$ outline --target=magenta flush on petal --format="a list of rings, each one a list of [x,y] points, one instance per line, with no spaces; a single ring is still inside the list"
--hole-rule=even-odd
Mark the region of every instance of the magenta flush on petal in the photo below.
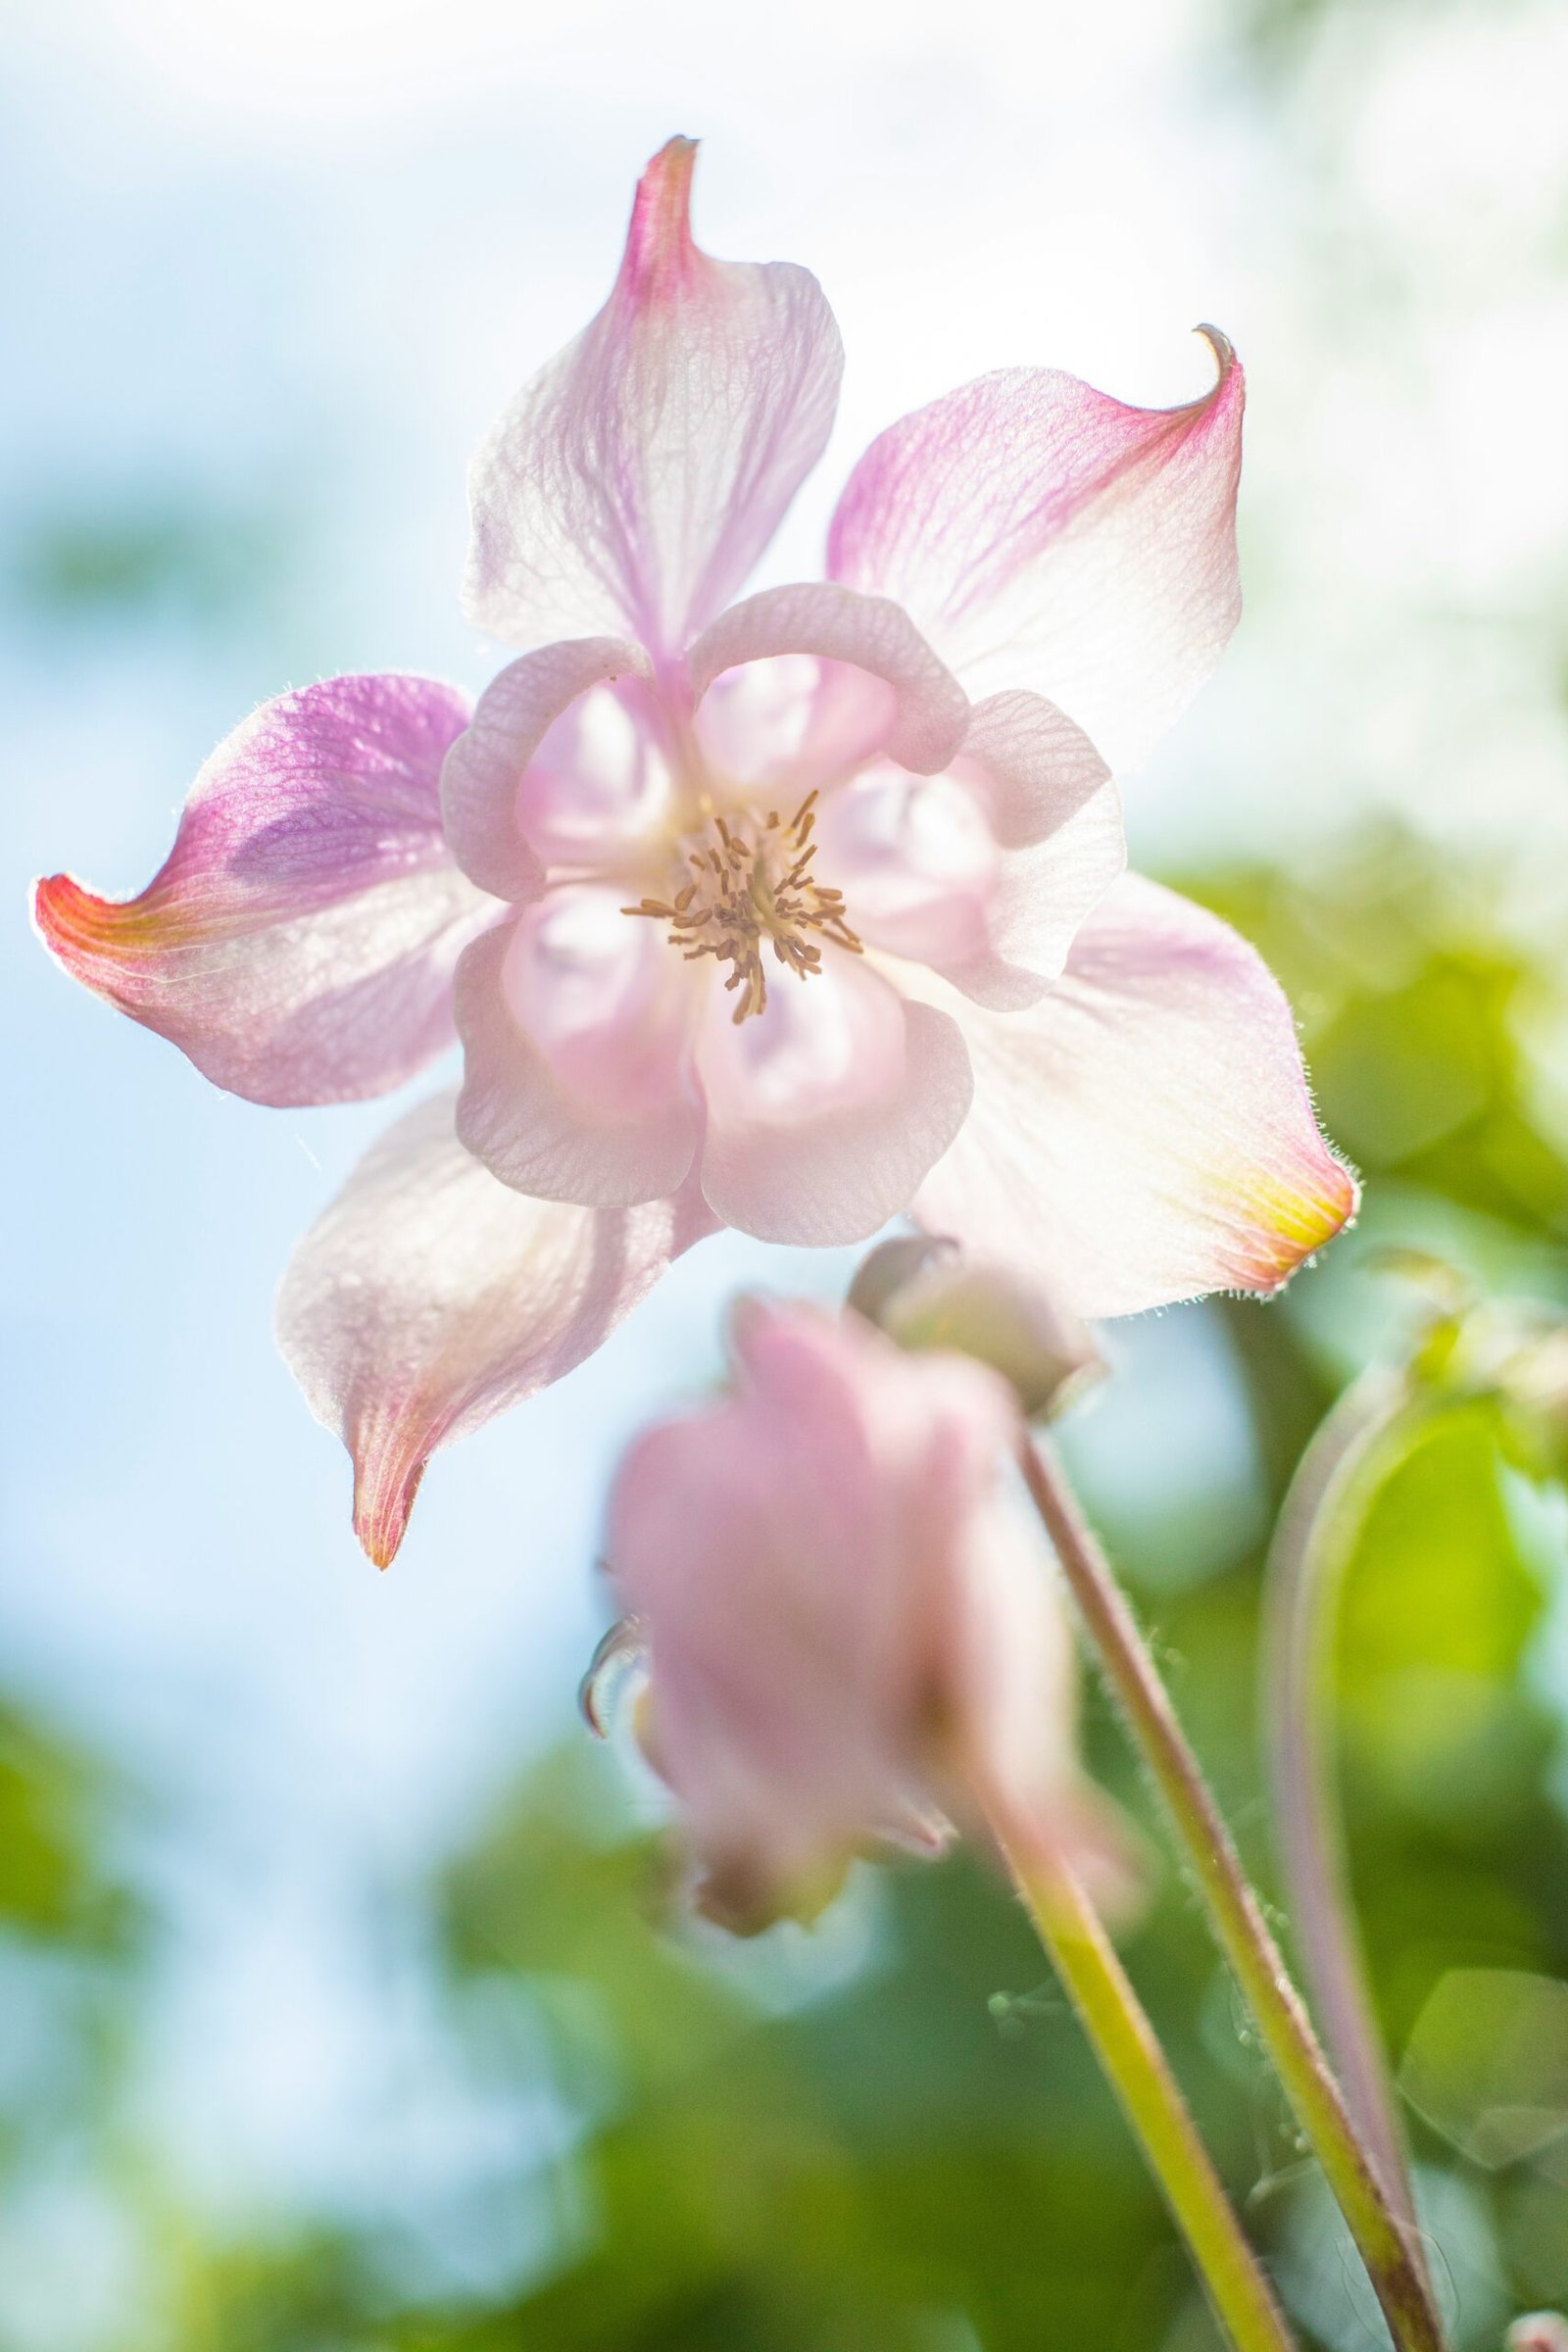
[[[749,1927],[829,1890],[853,1853],[883,1838],[927,1840],[944,1814],[961,1823],[988,1812],[1072,1844],[1076,1860],[1102,1875],[1112,1856],[1105,1811],[1087,1789],[1076,1760],[1073,1646],[1053,1564],[1005,1494],[1020,1426],[1015,1398],[995,1373],[956,1356],[907,1356],[858,1315],[836,1320],[814,1309],[749,1304],[736,1320],[733,1387],[719,1401],[649,1431],[625,1456],[612,1495],[607,1545],[613,1580],[646,1649],[648,1681],[639,1725],[651,1758],[675,1794],[713,1915]]]
[[[466,613],[517,652],[469,710],[451,687],[403,675],[337,678],[267,704],[202,768],[168,861],[140,897],[109,902],[62,874],[37,886],[36,922],[51,952],[92,990],[177,1044],[216,1083],[267,1104],[336,1102],[391,1090],[460,1038],[466,1066],[448,1149],[486,1173],[478,1193],[414,1178],[417,1280],[385,1290],[453,1349],[431,1400],[377,1313],[289,1324],[291,1360],[353,1450],[362,1491],[403,1497],[369,1514],[384,1553],[425,1451],[579,1354],[613,1314],[576,1311],[560,1256],[585,1250],[627,1307],[670,1250],[713,1220],[786,1243],[856,1242],[909,1207],[964,1238],[1029,1257],[1078,1311],[1129,1311],[1220,1286],[1270,1291],[1351,1212],[1355,1188],[1318,1134],[1283,1001],[1249,947],[1208,915],[1128,881],[1113,771],[1140,758],[1206,677],[1234,625],[1242,370],[1215,332],[1213,387],[1181,408],[1140,411],[1050,370],[990,375],[889,428],[855,468],[831,529],[828,579],[742,591],[832,426],[843,354],[825,296],[804,269],[713,261],[690,231],[691,141],[673,139],[639,182],[624,256],[604,309],[513,402],[473,465]],[[517,1199],[502,1358],[528,1371],[466,1372],[490,1360],[492,1300],[433,1231],[493,1187]],[[310,1249],[309,1300],[350,1298],[375,1241],[332,1211]],[[349,1192],[393,1233],[398,1150]]]
[[[104,901],[63,874],[37,885],[34,913],[47,945],[74,975],[134,1018],[173,1040],[216,1084],[270,1105],[315,1103],[373,1096],[399,1084],[453,1042],[452,982],[460,951],[495,915],[494,902],[456,867],[446,848],[438,800],[442,760],[469,719],[467,701],[454,689],[415,676],[343,677],[266,704],[216,750],[193,785],[171,856],[147,889],[130,902]]]

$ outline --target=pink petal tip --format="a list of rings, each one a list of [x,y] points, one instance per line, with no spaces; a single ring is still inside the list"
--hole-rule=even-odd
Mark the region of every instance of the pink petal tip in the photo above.
[[[690,224],[690,194],[697,151],[697,141],[680,135],[671,138],[650,162],[639,180],[633,206],[621,274],[622,286],[646,299],[684,281],[697,255]]]

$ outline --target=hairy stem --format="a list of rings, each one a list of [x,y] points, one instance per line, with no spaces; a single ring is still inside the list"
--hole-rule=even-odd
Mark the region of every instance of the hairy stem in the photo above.
[[[1294,2352],[1294,2339],[1218,2178],[1160,2044],[1082,1885],[1062,1856],[1044,1841],[1010,1830],[993,1814],[993,1834],[1048,1954],[1167,2201],[1219,2321],[1238,2352]]]
[[[1020,1459],[1029,1493],[1048,1530],[1112,1690],[1165,1802],[1219,1943],[1256,2021],[1258,2031],[1302,2130],[1314,2150],[1364,2262],[1398,2352],[1445,2352],[1445,2334],[1424,2274],[1376,2168],[1362,2143],[1225,1825],[1123,1593],[1049,1447],[1025,1443]]]
[[[1400,2219],[1415,2261],[1424,2262],[1402,2132],[1372,2006],[1351,1905],[1340,1822],[1333,1749],[1333,1679],[1335,1641],[1342,1586],[1373,1494],[1418,1409],[1406,1375],[1381,1370],[1364,1375],[1327,1416],[1300,1461],[1279,1518],[1268,1563],[1262,1671],[1263,1712],[1281,1863],[1308,1986],[1352,2115]]]

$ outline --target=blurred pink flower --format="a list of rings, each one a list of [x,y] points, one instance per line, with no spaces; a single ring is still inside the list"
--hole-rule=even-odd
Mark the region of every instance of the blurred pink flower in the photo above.
[[[753,1926],[831,1893],[852,1855],[882,1838],[933,1848],[951,1816],[960,1825],[1001,1818],[1026,1838],[1056,1838],[1102,1879],[1118,1868],[1110,1808],[1088,1788],[1076,1760],[1074,1648],[1054,1566],[1004,1494],[1021,1429],[1016,1400],[990,1370],[955,1355],[908,1356],[858,1317],[749,1302],[735,1320],[733,1389],[719,1402],[648,1431],[625,1456],[611,1497],[608,1545],[612,1575],[646,1651],[647,1685],[637,1715],[649,1758],[676,1795],[703,1880],[703,1907],[731,1926]]]
[[[1081,1314],[1128,1312],[1221,1286],[1269,1292],[1350,1214],[1355,1188],[1316,1131],[1288,1006],[1252,950],[1214,916],[1125,874],[1113,767],[1137,760],[1206,677],[1234,626],[1242,370],[1217,333],[1214,388],[1184,408],[1138,411],[1051,370],[992,374],[889,428],[856,466],[831,526],[827,581],[768,589],[730,604],[829,436],[843,355],[826,299],[802,269],[712,262],[689,231],[690,141],[674,139],[640,182],[623,261],[606,308],[521,393],[475,461],[466,611],[479,627],[526,648],[469,709],[451,687],[404,675],[343,677],[271,702],[222,744],[196,780],[168,862],[138,899],[112,904],[61,874],[37,886],[36,921],[53,954],[91,989],[175,1042],[216,1083],[268,1104],[339,1102],[391,1090],[461,1037],[466,1072],[454,1114],[417,1114],[379,1146],[308,1243],[284,1289],[282,1341],[315,1408],[354,1449],[365,1543],[389,1558],[430,1449],[581,1358],[686,1243],[719,1223],[796,1244],[859,1241],[901,1210],[1028,1267]],[[474,1254],[482,1227],[506,1260]]]

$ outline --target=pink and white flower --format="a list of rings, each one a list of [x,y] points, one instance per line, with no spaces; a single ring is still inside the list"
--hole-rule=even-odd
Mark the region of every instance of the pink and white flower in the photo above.
[[[636,1714],[648,1757],[675,1794],[702,1877],[702,1905],[727,1925],[749,1928],[831,1892],[853,1854],[885,1838],[931,1849],[947,1827],[1004,1821],[1023,1838],[1056,1838],[1103,1887],[1126,1876],[1109,1807],[1089,1788],[1077,1760],[1074,1645],[1054,1565],[1005,1494],[1021,1424],[1008,1387],[986,1367],[954,1355],[907,1356],[861,1318],[748,1302],[733,1331],[734,1387],[718,1401],[648,1431],[627,1453],[612,1489],[607,1544],[614,1581],[645,1657],[647,1680]]]
[[[855,468],[831,526],[827,579],[735,597],[829,435],[842,363],[837,329],[815,279],[794,266],[717,264],[695,246],[688,221],[693,145],[671,140],[641,179],[620,272],[601,314],[517,398],[475,462],[466,611],[478,627],[523,648],[469,709],[449,686],[402,675],[341,678],[270,703],[221,746],[196,780],[170,859],[140,898],[112,904],[62,875],[38,885],[37,924],[66,968],[251,1101],[290,1105],[386,1092],[461,1038],[466,1071],[452,1125],[430,1112],[383,1143],[308,1244],[284,1290],[283,1342],[315,1406],[354,1448],[368,1544],[390,1557],[429,1449],[582,1356],[682,1246],[718,1222],[796,1244],[858,1241],[902,1211],[1026,1266],[1082,1314],[1125,1313],[1221,1286],[1269,1292],[1351,1213],[1354,1184],[1316,1131],[1288,1006],[1249,946],[1198,906],[1127,875],[1113,768],[1138,760],[1202,682],[1234,627],[1242,370],[1217,333],[1214,388],[1184,408],[1138,411],[1051,370],[989,375],[889,428]],[[467,1237],[495,1228],[507,1311],[494,1314]]]

